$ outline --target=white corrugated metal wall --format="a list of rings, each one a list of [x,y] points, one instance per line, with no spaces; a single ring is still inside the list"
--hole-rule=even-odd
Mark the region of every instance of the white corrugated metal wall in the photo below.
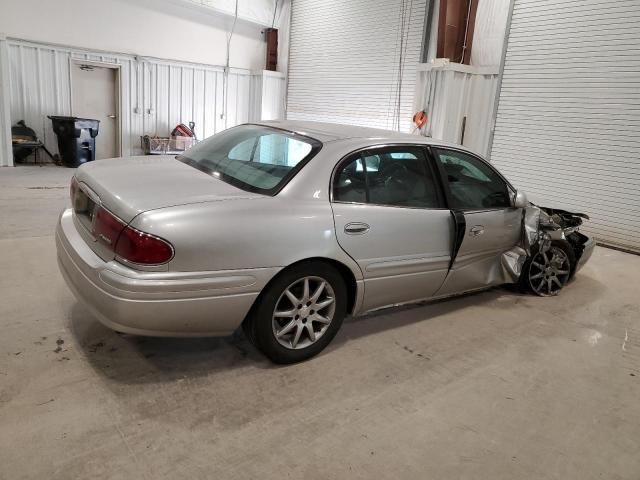
[[[426,0],[328,0],[321,2],[310,0],[295,0],[292,5],[291,24],[291,38],[287,100],[287,119],[314,120],[387,128],[407,131],[411,129],[412,107],[417,64],[420,60]]]
[[[492,66],[499,67],[500,65],[506,31],[510,0],[480,0],[478,4],[475,20],[474,33],[470,61],[470,65],[481,66]]]
[[[498,76],[498,67],[479,67],[450,63],[441,65],[429,64],[420,64],[418,67],[414,111],[424,110],[427,114],[427,123],[419,133],[433,138],[463,145],[482,155],[487,155]]]
[[[10,108],[9,85],[10,80],[8,54],[8,47],[6,39],[0,35],[0,167],[12,164],[12,153],[10,129]]]
[[[490,146],[496,93],[497,89],[502,50],[510,0],[481,0],[478,5],[470,61],[470,65],[453,64],[447,59],[435,59],[440,1],[433,0],[433,12],[426,59],[427,63],[418,64],[414,105],[413,112],[423,110],[427,113],[428,122],[418,133],[440,140],[461,144],[481,155],[487,155]]]
[[[72,115],[70,92],[70,66],[73,61],[90,61],[118,65],[120,69],[120,117],[122,132],[121,143],[123,155],[140,154],[140,136],[146,134],[167,136],[176,124],[195,121],[198,137],[204,138],[233,125],[261,118],[251,117],[251,112],[262,112],[251,105],[250,84],[253,78],[261,78],[262,73],[252,75],[249,70],[231,69],[228,78],[228,93],[227,110],[223,119],[223,68],[219,67],[143,58],[118,54],[94,53],[68,48],[12,40],[8,42],[8,57],[10,68],[10,119],[12,123],[23,120],[34,129],[52,153],[57,151],[57,141],[47,115]],[[284,76],[271,76],[261,91],[283,104]]]
[[[284,119],[285,101],[285,77],[283,73],[272,71],[263,71],[258,75],[252,76],[251,87],[251,106],[250,117],[263,120]]]
[[[640,78],[640,52],[637,46],[640,38],[640,3],[636,0],[587,0],[579,1],[553,0],[515,0],[499,100],[491,159],[516,186],[525,190],[534,202],[588,213],[592,218],[585,228],[604,242],[640,251]]]

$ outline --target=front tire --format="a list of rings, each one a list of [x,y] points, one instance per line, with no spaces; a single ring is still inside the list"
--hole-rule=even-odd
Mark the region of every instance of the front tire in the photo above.
[[[545,251],[540,250],[533,254],[531,258],[527,260],[523,269],[522,280],[523,286],[529,291],[540,296],[556,296],[568,282],[574,272],[576,260],[574,251],[571,245],[566,241],[557,240],[551,242],[549,248]]]
[[[244,325],[245,332],[254,345],[272,361],[279,364],[290,364],[306,360],[320,353],[331,341],[339,329],[346,314],[347,300],[347,291],[345,283],[339,272],[330,265],[320,261],[309,261],[292,266],[281,273],[270,283],[258,299]]]

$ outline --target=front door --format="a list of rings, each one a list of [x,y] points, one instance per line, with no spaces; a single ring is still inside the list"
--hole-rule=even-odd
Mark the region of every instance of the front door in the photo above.
[[[86,64],[74,63],[72,67],[72,97],[73,115],[77,117],[95,119],[100,121],[98,135],[95,139],[96,143],[96,159],[112,158],[120,156],[118,141],[119,125],[117,103],[117,69]]]
[[[341,162],[333,179],[332,202],[338,243],[359,265],[363,273],[365,285],[363,310],[367,310],[428,298],[439,289],[446,276],[451,252],[453,225],[451,214],[445,207],[432,166],[426,162],[423,148],[411,146],[375,148],[355,154]]]
[[[522,209],[513,208],[510,187],[502,177],[489,165],[478,157],[454,149],[434,148],[433,153],[443,178],[450,208],[454,211],[458,219],[458,228],[462,229],[459,239],[458,250],[450,272],[438,295],[452,294],[503,283],[504,276],[502,272],[502,255],[520,243],[521,235]]]

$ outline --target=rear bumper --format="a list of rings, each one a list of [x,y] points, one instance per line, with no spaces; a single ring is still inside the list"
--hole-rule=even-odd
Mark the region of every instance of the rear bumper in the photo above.
[[[128,268],[115,261],[105,261],[93,252],[77,230],[71,210],[64,210],[60,216],[56,232],[56,242],[59,268],[66,282],[76,297],[85,304],[94,316],[109,328],[131,334],[155,336],[217,336],[230,334],[241,324],[259,293],[269,280],[278,272],[279,268],[267,268],[231,271],[201,272],[142,272]]]

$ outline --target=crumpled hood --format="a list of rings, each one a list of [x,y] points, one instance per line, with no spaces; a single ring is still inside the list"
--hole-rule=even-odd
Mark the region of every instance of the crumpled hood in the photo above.
[[[76,172],[76,179],[87,186],[99,197],[102,204],[125,222],[129,222],[136,216],[145,211],[185,204],[260,197],[260,195],[244,191],[183,163],[170,156],[139,156],[95,161],[84,164]]]

